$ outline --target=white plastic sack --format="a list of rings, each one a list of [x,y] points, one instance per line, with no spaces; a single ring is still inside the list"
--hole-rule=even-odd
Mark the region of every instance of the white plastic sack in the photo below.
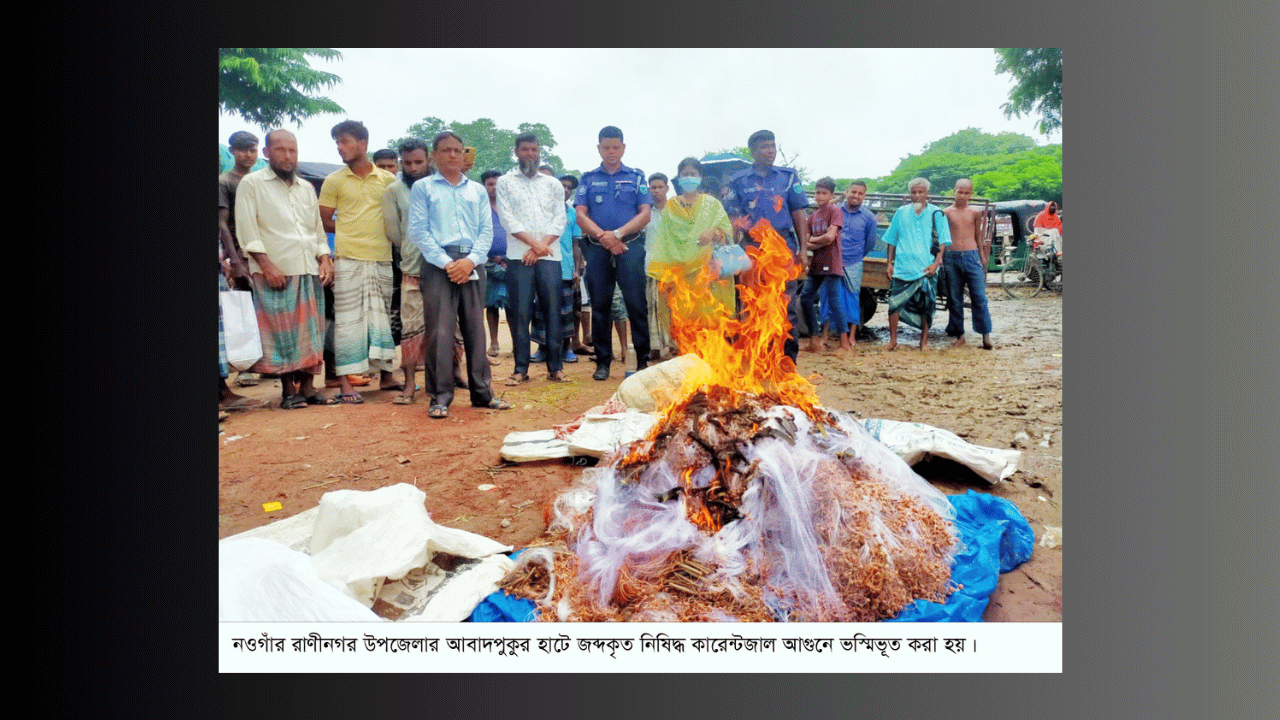
[[[570,457],[567,441],[557,438],[553,429],[533,431],[516,431],[506,434],[499,454],[504,460],[515,463]]]
[[[1021,453],[1015,450],[990,448],[969,443],[949,431],[923,424],[879,419],[866,419],[861,422],[870,434],[911,465],[921,461],[928,455],[950,459],[969,468],[992,484],[1002,481],[1015,472]]]
[[[643,412],[652,412],[656,410],[658,399],[664,394],[669,396],[681,387],[687,374],[695,368],[710,369],[706,362],[695,354],[687,354],[648,366],[645,370],[639,371],[621,382],[615,394],[628,408]]]
[[[639,412],[630,408],[623,413],[605,415],[597,414],[587,414],[579,428],[568,438],[567,448],[569,455],[602,457],[623,444],[643,439],[650,433],[658,421],[658,416],[647,412]]]
[[[247,370],[263,356],[259,328],[251,292],[230,290],[218,292],[221,306],[225,346],[229,365],[236,370]]]
[[[450,578],[433,593],[421,609],[415,608],[401,617],[400,621],[460,622],[470,616],[483,599],[498,590],[499,585],[516,564],[509,557],[499,554],[484,558],[464,572]]]
[[[509,433],[504,439],[500,453],[504,460],[512,462],[526,462],[575,456],[588,456],[600,458],[612,451],[620,445],[642,439],[650,433],[659,418],[653,414],[629,409],[625,412],[610,414],[586,413],[581,424],[565,441],[557,438],[553,430],[530,431]]]
[[[477,534],[437,525],[430,518],[424,506],[426,494],[414,487],[403,483],[373,491],[336,491],[325,494],[321,499],[310,545],[311,554],[319,576],[348,593],[367,607],[372,607],[384,580],[403,578],[410,570],[424,566],[435,551],[463,557],[478,558],[509,551],[511,547]]]
[[[249,537],[245,538],[227,538],[218,544],[219,561],[218,616],[221,621],[289,622],[294,621],[384,621],[367,607],[319,577],[310,557],[272,540]]]

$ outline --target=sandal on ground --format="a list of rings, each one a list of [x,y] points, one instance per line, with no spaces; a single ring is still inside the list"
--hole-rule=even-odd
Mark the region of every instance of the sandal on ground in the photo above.
[[[480,406],[488,409],[497,410],[509,410],[513,407],[504,400],[495,398],[486,405]]]
[[[359,393],[353,392],[349,394],[341,394],[337,396],[340,403],[347,404],[362,404],[365,400]]]
[[[403,382],[383,387],[381,385],[378,390],[385,391],[392,391],[405,390]]]
[[[447,406],[441,405],[433,405],[429,408],[428,415],[429,417],[435,419],[440,419],[447,418],[449,414],[449,410]]]
[[[525,373],[513,373],[505,382],[505,386],[517,386],[525,383],[529,381],[529,376]]]
[[[392,404],[403,405],[409,405],[413,404],[415,400],[413,396],[399,395],[392,399]]]
[[[281,409],[298,409],[307,407],[306,398],[300,394],[296,394],[282,400]]]
[[[548,381],[558,383],[562,383],[569,382],[569,379],[565,376],[563,372],[557,371],[548,375]]]
[[[309,405],[335,405],[339,403],[339,399],[332,397],[327,397],[319,393],[315,393],[305,398],[305,402]]]

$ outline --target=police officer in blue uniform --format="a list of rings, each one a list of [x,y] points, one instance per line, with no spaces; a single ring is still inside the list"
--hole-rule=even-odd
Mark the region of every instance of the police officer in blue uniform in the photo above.
[[[650,350],[646,290],[644,230],[650,219],[651,200],[644,172],[620,164],[625,149],[622,130],[613,126],[605,126],[598,135],[598,150],[602,159],[600,167],[583,175],[574,200],[578,223],[583,232],[583,253],[586,261],[585,278],[592,306],[592,339],[596,352],[597,369],[593,375],[594,380],[607,380],[613,355],[611,337],[612,322],[610,311],[616,283],[621,290],[627,311],[638,370],[646,368]]]
[[[747,146],[754,160],[753,167],[735,173],[729,180],[729,194],[725,204],[728,213],[739,229],[739,242],[743,244],[758,244],[741,227],[740,218],[747,218],[747,229],[753,226],[762,218],[767,219],[777,233],[784,238],[793,255],[793,262],[798,262],[799,252],[808,242],[808,220],[805,211],[809,203],[795,170],[773,165],[777,152],[774,133],[761,129],[750,136]],[[788,281],[785,288],[788,306],[788,320],[791,325],[790,336],[784,345],[784,352],[795,363],[798,353],[798,318],[797,281]]]

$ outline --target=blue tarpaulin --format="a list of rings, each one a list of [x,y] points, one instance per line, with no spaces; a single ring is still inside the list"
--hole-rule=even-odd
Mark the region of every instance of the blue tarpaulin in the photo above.
[[[916,600],[890,621],[907,622],[979,622],[998,583],[998,575],[1010,571],[1031,557],[1035,534],[1013,502],[987,494],[970,490],[964,495],[947,496],[956,511],[955,525],[960,539],[960,549],[953,558],[952,581],[962,586],[942,604]],[[509,596],[499,590],[480,603],[468,620],[480,622],[528,622],[536,618],[536,606],[532,601]]]

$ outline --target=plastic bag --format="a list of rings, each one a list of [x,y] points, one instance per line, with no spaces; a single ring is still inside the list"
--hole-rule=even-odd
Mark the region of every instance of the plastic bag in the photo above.
[[[228,363],[234,369],[243,371],[248,369],[262,357],[262,349],[258,323],[251,292],[245,291],[228,290],[219,292],[219,300],[222,310],[222,318]]]
[[[720,263],[720,278],[727,278],[751,268],[753,263],[742,246],[734,244],[715,247],[712,258]]]

